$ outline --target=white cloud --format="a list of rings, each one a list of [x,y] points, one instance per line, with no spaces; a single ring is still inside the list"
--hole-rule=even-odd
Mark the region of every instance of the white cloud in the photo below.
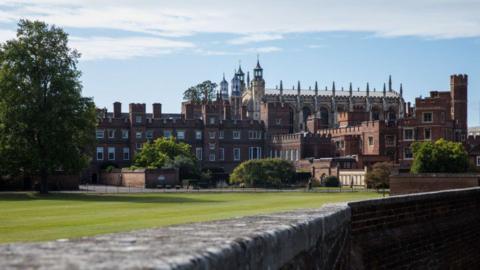
[[[135,57],[154,56],[171,53],[180,50],[194,47],[193,43],[169,40],[161,38],[139,37],[126,37],[122,38],[100,37],[91,37],[87,38],[79,37],[71,37],[70,41],[71,47],[77,49],[82,55],[81,59],[86,61],[90,60],[105,59],[126,59]]]
[[[277,40],[281,39],[284,37],[280,34],[275,34],[259,33],[257,34],[253,34],[247,35],[234,39],[228,41],[229,44],[237,45],[241,45],[250,43],[261,42]]]
[[[14,31],[4,29],[0,29],[0,42],[3,42],[7,40],[12,39],[16,36],[16,32]]]
[[[367,31],[382,36],[417,36],[433,38],[447,38],[480,36],[480,17],[477,13],[480,9],[480,0],[414,0],[392,1],[370,0],[346,0],[342,1],[328,0],[306,0],[300,1],[278,0],[248,0],[240,1],[206,0],[202,1],[188,0],[179,1],[117,0],[96,1],[92,0],[73,0],[69,1],[53,0],[4,0],[2,5],[9,5],[7,17],[2,16],[2,20],[14,20],[18,18],[36,18],[63,26],[83,28],[102,28],[115,29],[169,36],[181,36],[197,33],[229,33],[247,35],[266,33],[281,34],[296,32],[345,31]]]
[[[267,46],[267,47],[249,48],[245,50],[246,52],[255,53],[269,53],[282,51],[282,48],[277,47],[273,46]]]
[[[316,44],[311,44],[306,46],[309,48],[312,49],[324,48],[325,46],[326,45]]]

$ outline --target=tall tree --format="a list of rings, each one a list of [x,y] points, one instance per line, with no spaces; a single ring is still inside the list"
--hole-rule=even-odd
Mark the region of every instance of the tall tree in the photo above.
[[[203,82],[191,87],[184,91],[184,100],[187,100],[196,103],[200,103],[203,101],[212,101],[215,97],[216,90],[217,86],[217,84],[212,82],[209,80]]]
[[[469,168],[469,162],[468,155],[463,146],[462,143],[458,143],[441,139],[434,142],[416,142],[412,144],[413,153],[414,159],[411,168],[411,173],[458,173],[467,172]]]
[[[18,25],[17,38],[8,41],[0,45],[0,150],[2,173],[40,176],[40,193],[48,193],[48,176],[60,169],[69,173],[78,172],[88,164],[91,148],[94,143],[94,130],[96,121],[94,104],[91,98],[82,97],[81,92],[80,72],[77,68],[78,59],[80,55],[76,50],[68,48],[68,35],[60,28],[37,21],[21,20]]]

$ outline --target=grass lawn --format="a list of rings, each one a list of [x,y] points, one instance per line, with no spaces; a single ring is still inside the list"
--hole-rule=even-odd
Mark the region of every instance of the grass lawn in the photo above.
[[[164,226],[176,224],[221,219],[302,208],[315,208],[327,203],[367,199],[382,196],[372,192],[318,193],[288,192],[290,193],[206,193],[189,194],[185,193],[164,194],[160,193],[146,194],[52,194],[43,196],[32,193],[0,194],[0,243],[24,241],[36,241],[78,237],[137,229]]]

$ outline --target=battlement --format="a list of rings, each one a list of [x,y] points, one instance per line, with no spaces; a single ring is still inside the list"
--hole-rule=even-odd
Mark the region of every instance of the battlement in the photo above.
[[[321,129],[316,132],[319,134],[342,135],[343,134],[347,135],[353,133],[361,132],[366,129],[379,128],[384,127],[385,123],[384,122],[379,120],[374,120],[376,121],[366,121],[362,122],[358,125],[346,127],[333,128],[329,129]]]
[[[145,113],[146,111],[146,104],[144,103],[130,103],[129,106],[129,111],[130,113],[134,112],[139,113]]]
[[[466,74],[455,74],[450,76],[450,80],[451,84],[467,84],[468,82],[468,75]]]
[[[316,139],[322,139],[326,141],[330,142],[331,136],[326,134],[319,134],[311,133],[307,132],[309,133],[303,133],[285,134],[281,134],[273,135],[272,138],[272,143],[289,142],[287,141],[294,142],[303,140]]]

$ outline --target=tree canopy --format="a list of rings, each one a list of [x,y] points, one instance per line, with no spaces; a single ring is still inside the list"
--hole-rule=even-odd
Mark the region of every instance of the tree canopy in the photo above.
[[[267,158],[269,159],[252,160],[246,161],[237,166],[232,173],[230,177],[230,182],[242,184],[249,187],[279,187],[292,182],[295,175],[295,168],[292,162],[284,160]]]
[[[469,168],[469,162],[468,155],[462,144],[441,139],[434,142],[416,142],[412,144],[412,147],[414,159],[411,168],[411,173],[458,173],[467,172]]]
[[[197,161],[191,152],[191,146],[182,142],[176,142],[174,138],[168,139],[163,137],[157,139],[154,141],[145,143],[140,151],[135,155],[134,164],[136,167],[153,168],[164,168],[162,167],[179,168],[180,178],[182,179],[187,177],[198,176],[199,172]]]
[[[212,101],[215,97],[216,90],[217,86],[217,84],[212,82],[209,80],[203,82],[191,87],[184,91],[184,100],[187,100],[196,103],[200,103],[203,101]]]
[[[389,181],[393,166],[390,162],[378,162],[373,165],[371,169],[366,175],[365,180],[367,184],[368,187],[377,189],[384,188],[388,188],[389,186]]]
[[[9,40],[0,45],[0,150],[2,174],[31,174],[40,175],[41,181],[40,187],[42,194],[48,192],[48,176],[60,168],[66,172],[78,172],[88,164],[91,153],[91,148],[94,143],[95,117],[95,107],[91,98],[82,97],[81,92],[82,86],[79,79],[81,72],[76,68],[80,54],[68,46],[68,35],[60,28],[37,21],[21,20],[18,25],[17,35],[15,39]]]

